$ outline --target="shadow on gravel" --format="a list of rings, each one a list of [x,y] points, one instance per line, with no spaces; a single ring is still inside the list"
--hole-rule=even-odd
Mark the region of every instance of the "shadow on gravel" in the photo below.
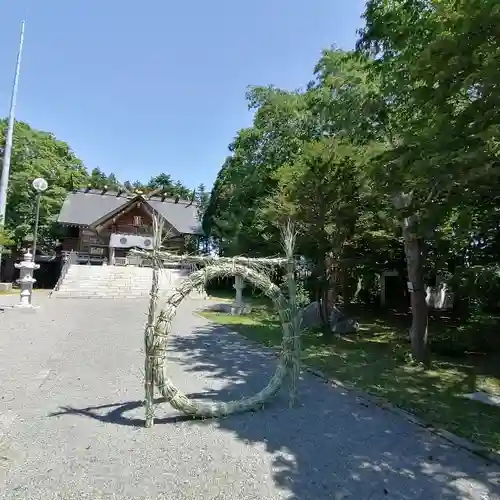
[[[276,484],[290,495],[289,500],[333,500],[340,499],[373,500],[386,498],[402,500],[431,499],[500,499],[500,475],[498,468],[459,450],[395,415],[357,399],[352,395],[305,374],[299,388],[300,406],[289,410],[286,389],[262,411],[205,421],[203,425],[213,425],[243,441],[249,446],[263,446],[273,457],[273,477]],[[275,367],[275,359],[259,347],[222,327],[210,325],[198,329],[192,334],[172,336],[169,347],[171,358],[184,365],[184,371],[201,372],[206,379],[217,379],[226,383],[223,390],[189,395],[194,398],[229,400],[253,394],[266,384]],[[144,426],[144,420],[124,414],[141,406],[142,402],[129,402],[81,409],[65,408],[53,415],[76,414],[115,424],[130,426]],[[194,426],[203,424],[183,415],[156,420],[156,424],[173,424],[190,420]]]
[[[81,408],[76,408],[64,406],[60,408],[60,411],[51,413],[49,417],[55,417],[67,415],[74,415],[88,417],[100,421],[104,423],[115,424],[132,427],[145,427],[145,419],[138,417],[131,417],[125,414],[143,407],[143,401],[134,401],[132,402],[119,403]],[[182,415],[175,415],[177,416],[162,418],[156,418],[154,423],[161,424],[172,424],[192,420],[192,418]],[[160,404],[165,401],[162,399],[156,399],[155,403]]]

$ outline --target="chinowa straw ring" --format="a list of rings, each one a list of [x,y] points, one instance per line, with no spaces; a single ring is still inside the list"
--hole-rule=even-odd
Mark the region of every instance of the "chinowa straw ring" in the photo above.
[[[294,405],[297,395],[297,382],[300,370],[300,323],[295,302],[295,283],[293,275],[293,264],[290,258],[288,267],[288,285],[290,298],[286,299],[279,289],[265,272],[234,261],[213,262],[188,276],[166,301],[164,307],[157,314],[159,291],[159,275],[162,265],[157,255],[153,254],[153,274],[148,317],[145,334],[145,392],[146,426],[151,427],[154,422],[154,392],[155,387],[170,405],[177,410],[194,418],[209,418],[220,417],[259,409],[278,392],[287,376],[289,376],[290,406]],[[229,402],[210,402],[193,400],[179,390],[168,377],[166,362],[167,342],[178,305],[193,291],[205,286],[209,280],[226,277],[239,276],[262,292],[271,299],[279,316],[283,332],[283,340],[277,368],[267,385],[259,392],[249,397]]]

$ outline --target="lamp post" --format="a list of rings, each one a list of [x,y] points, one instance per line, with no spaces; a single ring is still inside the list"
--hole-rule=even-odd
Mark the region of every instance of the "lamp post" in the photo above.
[[[48,184],[46,180],[42,178],[36,178],[32,183],[33,188],[37,191],[36,202],[36,207],[35,224],[33,236],[33,242],[32,249],[33,261],[36,262],[36,251],[38,232],[39,218],[40,206],[41,194],[48,188]]]

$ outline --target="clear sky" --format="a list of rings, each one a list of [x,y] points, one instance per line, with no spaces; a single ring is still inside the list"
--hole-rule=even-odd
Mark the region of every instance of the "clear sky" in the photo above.
[[[322,49],[334,44],[341,48],[353,48],[365,1],[361,0],[185,0],[180,2],[160,0],[0,0],[2,27],[0,31],[0,116],[7,116],[21,22],[27,9],[25,45],[16,116],[34,127],[52,132],[67,142],[89,168],[99,167],[107,172],[114,172],[120,180],[144,180],[163,171],[193,188],[203,181],[210,188],[227,154],[227,147],[239,129],[249,125],[252,120],[245,99],[246,86],[273,84],[290,90],[307,84]]]

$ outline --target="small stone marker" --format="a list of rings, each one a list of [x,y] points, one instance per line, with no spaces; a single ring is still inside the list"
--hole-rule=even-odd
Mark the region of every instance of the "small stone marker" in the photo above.
[[[235,282],[233,286],[233,287],[236,291],[235,306],[238,307],[243,307],[243,289],[245,288],[245,284],[243,278],[240,276],[235,276]]]
[[[329,323],[332,333],[343,334],[355,333],[359,328],[359,324],[356,320],[349,318],[337,308],[335,306],[329,316]],[[316,301],[311,303],[302,310],[302,326],[305,328],[315,328],[323,326],[320,313],[320,307],[319,302]]]
[[[348,317],[338,309],[334,307],[330,316],[329,320],[331,331],[335,333],[343,335],[344,334],[354,333],[358,331],[359,327],[359,323],[355,320]]]
[[[232,315],[238,315],[247,314],[252,311],[249,306],[243,302],[243,290],[245,287],[244,279],[240,276],[235,276],[235,282],[233,287],[236,291],[235,303],[232,305],[230,310]]]
[[[478,391],[473,393],[464,394],[463,397],[471,400],[476,401],[492,406],[500,407],[500,396],[496,395],[489,394],[482,391]]]
[[[319,307],[319,303],[316,301],[312,302],[303,309],[302,314],[302,326],[305,328],[313,328],[317,327],[321,325],[321,319]]]

